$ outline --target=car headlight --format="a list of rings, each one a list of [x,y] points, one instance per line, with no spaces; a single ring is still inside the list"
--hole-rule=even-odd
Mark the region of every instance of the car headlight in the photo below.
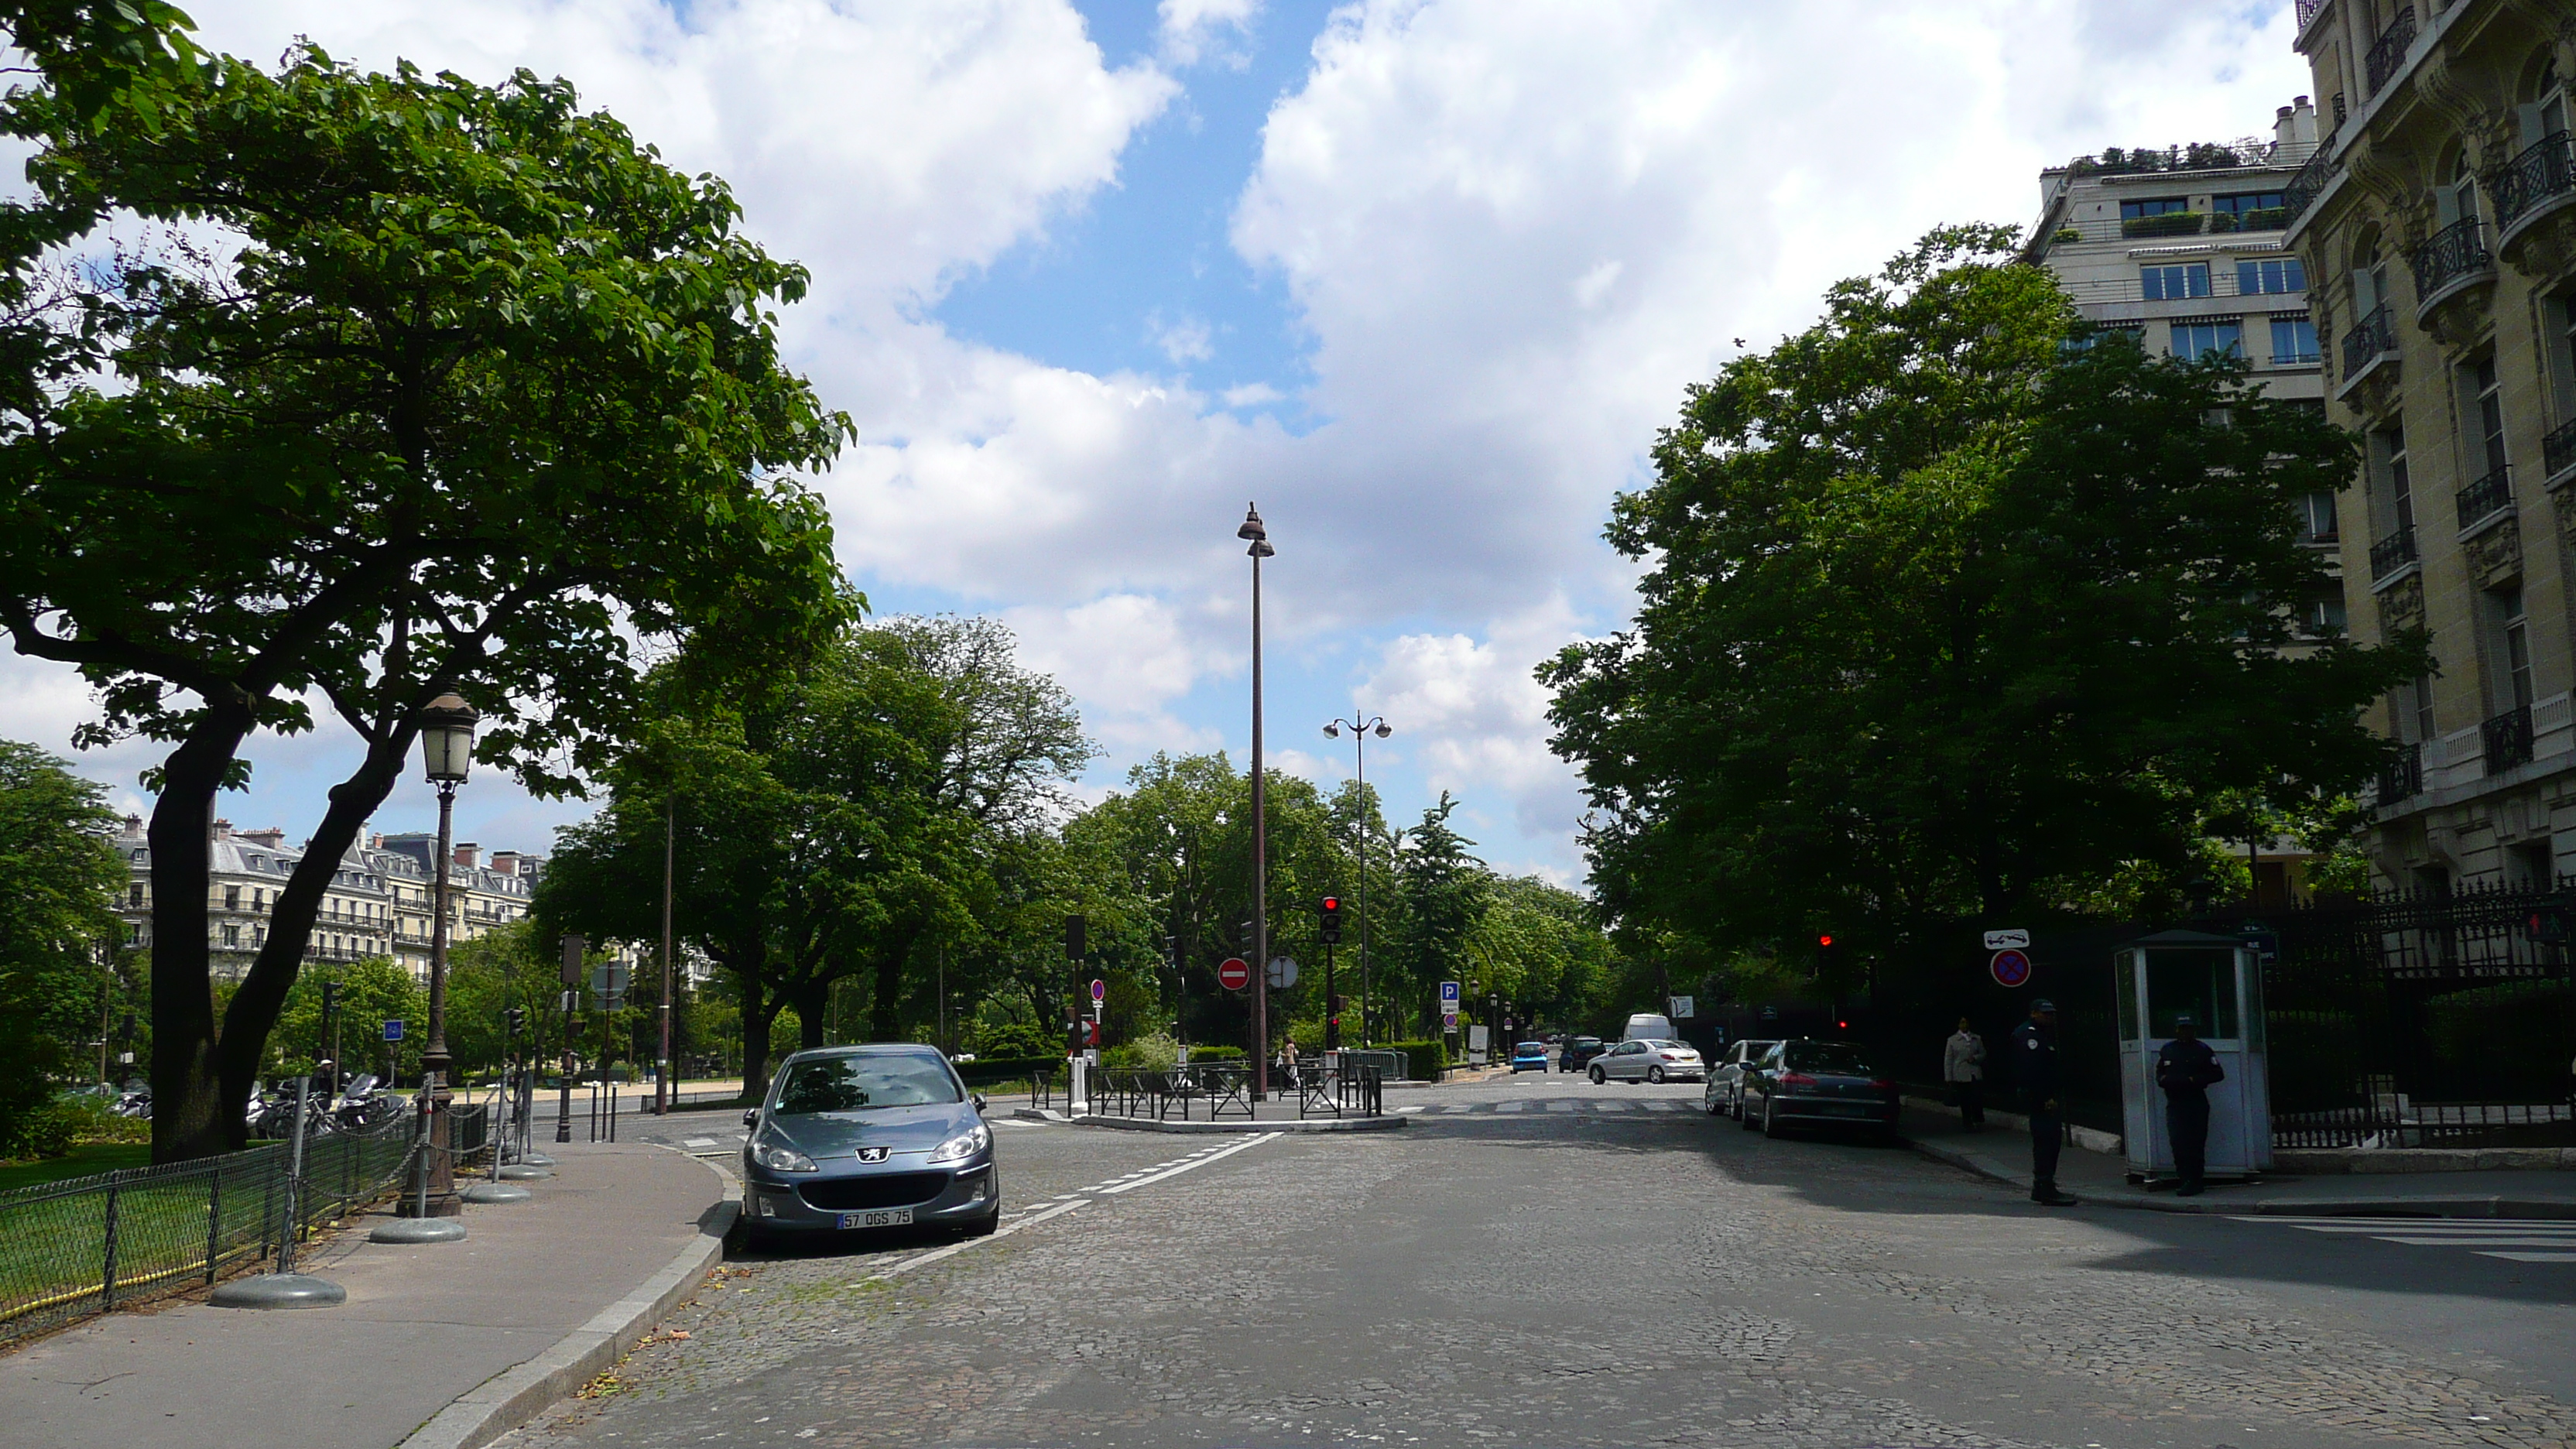
[[[810,1173],[818,1170],[817,1164],[808,1156],[785,1144],[774,1142],[762,1142],[754,1145],[752,1152],[754,1163],[771,1171],[790,1173]]]
[[[984,1150],[992,1140],[989,1127],[979,1124],[967,1132],[941,1143],[928,1157],[928,1164],[945,1164],[964,1160]]]

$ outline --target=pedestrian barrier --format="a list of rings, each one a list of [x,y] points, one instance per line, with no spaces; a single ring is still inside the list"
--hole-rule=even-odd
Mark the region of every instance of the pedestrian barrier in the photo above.
[[[1043,1108],[1063,1096],[1066,1110],[1084,1109],[1091,1115],[1188,1121],[1256,1118],[1251,1068],[1244,1063],[1187,1064],[1170,1069],[1098,1068],[1088,1072],[1089,1101],[1076,1105],[1049,1074],[1040,1074],[1032,1100]],[[1377,1063],[1331,1065],[1317,1060],[1272,1076],[1277,1098],[1284,1101],[1295,1098],[1300,1118],[1383,1115],[1383,1077]]]
[[[292,1141],[267,1143],[244,1151],[191,1161],[128,1169],[0,1193],[0,1345],[133,1303],[217,1281],[227,1270],[270,1258],[290,1233],[297,1239],[401,1188],[418,1149],[415,1121],[406,1115],[367,1130],[313,1130],[306,1140],[301,1183],[289,1185]],[[451,1110],[451,1148],[460,1163],[488,1157],[493,1139],[488,1106],[458,1101]]]

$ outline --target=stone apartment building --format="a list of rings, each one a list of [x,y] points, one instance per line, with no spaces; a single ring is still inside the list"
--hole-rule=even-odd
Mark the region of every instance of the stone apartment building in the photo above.
[[[2353,634],[2372,642],[2409,628],[2427,631],[2439,668],[2385,700],[2375,721],[2404,751],[2376,785],[2373,855],[2382,883],[2445,890],[2465,881],[2530,884],[2576,867],[2576,597],[2568,576],[2576,484],[2576,151],[2570,151],[2568,79],[2576,74],[2576,7],[2559,0],[2298,0],[2299,50],[2310,60],[2321,107],[2319,148],[2286,187],[2286,248],[2305,262],[2325,357],[2328,416],[2367,439],[2361,478],[2340,498],[2340,539]]]
[[[2304,95],[2276,112],[2271,138],[2145,151],[2106,150],[2041,172],[2041,210],[2022,252],[2024,261],[2049,268],[2080,312],[2100,326],[2130,330],[2147,350],[2191,357],[2218,350],[2246,359],[2252,384],[2276,397],[2323,409],[2324,386],[2306,262],[2284,246],[2287,187],[2317,150],[2317,112]],[[2298,624],[2303,638],[2318,644],[2345,633],[2347,618],[2336,495],[2322,492],[2301,502],[2301,533],[2335,577],[2303,606]],[[2257,899],[2281,902],[2304,887],[2305,852],[2286,839],[2257,843],[2253,867]]]
[[[308,939],[305,958],[309,965],[389,956],[419,980],[428,976],[435,836],[428,835],[372,836],[344,856]],[[214,973],[233,981],[246,973],[265,943],[276,899],[304,854],[285,844],[282,829],[236,831],[228,821],[215,822],[209,891],[209,943]],[[476,843],[458,844],[450,878],[451,942],[468,940],[525,915],[542,860],[515,852],[495,852],[487,863]],[[150,906],[154,884],[144,821],[129,815],[117,843],[131,876],[118,905],[129,945],[148,946],[151,938]]]

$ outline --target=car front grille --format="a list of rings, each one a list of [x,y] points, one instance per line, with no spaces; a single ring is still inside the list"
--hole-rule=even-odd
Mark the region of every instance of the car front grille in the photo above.
[[[946,1188],[953,1174],[942,1172],[891,1173],[824,1180],[800,1184],[797,1189],[808,1206],[823,1211],[848,1211],[911,1206],[930,1201]]]

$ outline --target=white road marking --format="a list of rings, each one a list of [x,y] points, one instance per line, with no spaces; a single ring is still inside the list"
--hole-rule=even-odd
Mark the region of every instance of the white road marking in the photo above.
[[[718,1145],[717,1140],[713,1138],[699,1137],[683,1138],[683,1145],[692,1149],[697,1148],[710,1147]]]
[[[1624,1100],[1609,1099],[1597,1100],[1593,1105],[1597,1111],[1628,1111],[1631,1104]]]
[[[1556,1099],[1548,1101],[1545,1105],[1547,1111],[1560,1113],[1569,1113],[1575,1109],[1576,1103],[1570,1099]]]
[[[1277,1132],[1270,1132],[1257,1135],[1200,1158],[1136,1180],[1104,1189],[1103,1195],[1115,1195],[1194,1170],[1251,1147],[1274,1140],[1284,1134]]]
[[[2497,1251],[2480,1253],[2482,1256],[2520,1262],[2540,1263],[2545,1262],[2557,1262],[2576,1263],[2576,1252],[2527,1252]]]
[[[935,1249],[891,1265],[858,1281],[862,1283],[892,1278],[983,1244],[989,1243],[1019,1230],[1071,1211],[1087,1203],[1087,1198],[1062,1203],[1003,1224],[992,1233]]]
[[[1413,1105],[1396,1108],[1396,1112],[1400,1115],[1420,1113],[1425,1111],[1426,1107],[1422,1105]]]
[[[1671,1111],[1682,1110],[1684,1104],[1678,1101],[1666,1099],[1653,1099],[1640,1104],[1649,1110],[1660,1111]]]
[[[1516,1113],[1526,1110],[1528,1104],[1524,1102],[1514,1101],[1499,1103],[1494,1109],[1498,1112],[1507,1112]]]
[[[1474,1109],[1468,1104],[1451,1104],[1442,1109],[1443,1115],[1466,1113]]]
[[[2321,1234],[2364,1235],[2376,1241],[2406,1246],[2466,1249],[2479,1256],[2524,1263],[2576,1262],[2576,1251],[2553,1252],[2503,1251],[2539,1248],[2576,1250],[2576,1224],[2514,1219],[2459,1220],[2236,1216],[2235,1221],[2272,1223]]]

